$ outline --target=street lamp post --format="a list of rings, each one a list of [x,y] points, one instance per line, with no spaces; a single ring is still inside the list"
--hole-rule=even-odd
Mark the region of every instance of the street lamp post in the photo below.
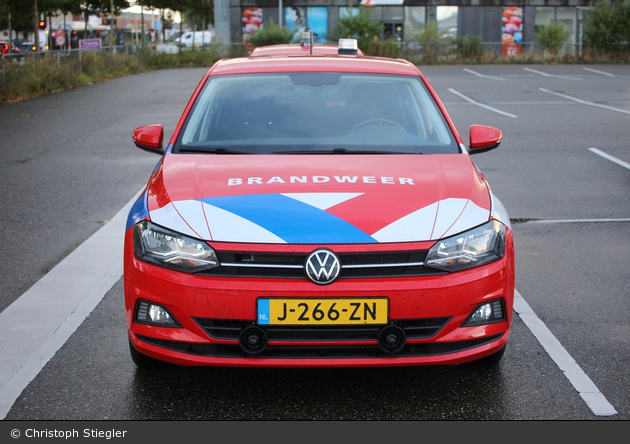
[[[110,47],[114,47],[114,5],[113,0],[110,0],[110,34],[109,43]]]
[[[278,22],[278,26],[281,27],[283,26],[283,1],[281,0],[279,0],[279,5]]]

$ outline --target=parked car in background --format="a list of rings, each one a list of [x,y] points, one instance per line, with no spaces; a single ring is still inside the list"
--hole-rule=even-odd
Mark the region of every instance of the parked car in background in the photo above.
[[[186,32],[181,35],[181,37],[176,38],[175,42],[182,46],[189,47],[194,47],[207,46],[213,43],[214,39],[214,31],[197,31],[195,32]]]
[[[20,52],[20,47],[23,43],[29,41],[26,39],[20,38],[13,39],[10,52],[14,54],[19,54]]]
[[[36,47],[34,42],[23,42],[19,47],[19,48],[18,52],[22,54],[35,52],[36,51]]]
[[[11,52],[10,49],[10,44],[7,42],[0,42],[0,54],[8,54]]]

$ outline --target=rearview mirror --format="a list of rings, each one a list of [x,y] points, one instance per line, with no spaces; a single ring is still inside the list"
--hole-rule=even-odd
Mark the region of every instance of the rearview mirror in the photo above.
[[[498,147],[502,140],[502,132],[496,128],[480,125],[471,125],[469,135],[469,148],[470,146],[469,154],[475,154],[485,152]]]
[[[146,151],[158,154],[164,154],[163,145],[164,130],[162,125],[158,124],[153,124],[140,127],[135,129],[133,132],[132,138],[136,146]]]

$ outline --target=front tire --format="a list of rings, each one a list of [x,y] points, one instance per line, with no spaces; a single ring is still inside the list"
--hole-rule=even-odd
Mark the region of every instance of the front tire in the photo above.
[[[130,338],[129,340],[129,349],[131,357],[136,366],[141,370],[145,370],[154,369],[162,366],[164,364],[160,361],[145,355],[139,352],[134,346]]]
[[[480,359],[474,362],[475,364],[483,366],[496,366],[502,359],[506,349],[506,344],[501,349],[493,354]]]

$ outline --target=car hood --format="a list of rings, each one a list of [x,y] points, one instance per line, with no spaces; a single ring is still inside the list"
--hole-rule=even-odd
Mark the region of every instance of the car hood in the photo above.
[[[145,194],[145,213],[154,223],[184,234],[210,241],[221,242],[316,244],[408,242],[435,240],[462,232],[490,219],[491,199],[487,183],[467,154],[428,155],[254,155],[166,154],[157,168]]]

